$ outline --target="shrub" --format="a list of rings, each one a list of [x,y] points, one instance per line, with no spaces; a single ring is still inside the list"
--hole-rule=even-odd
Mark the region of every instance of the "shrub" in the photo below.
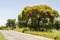
[[[29,28],[23,28],[23,32],[22,30],[23,34],[24,32],[29,30]]]

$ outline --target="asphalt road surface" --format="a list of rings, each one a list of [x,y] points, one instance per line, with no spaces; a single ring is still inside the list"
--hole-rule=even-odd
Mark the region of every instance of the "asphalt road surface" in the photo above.
[[[7,30],[9,31],[5,30],[0,30],[1,33],[5,36],[6,40],[54,40],[52,39],[46,38],[44,37],[32,35],[30,34],[22,33],[10,30],[11,31]]]

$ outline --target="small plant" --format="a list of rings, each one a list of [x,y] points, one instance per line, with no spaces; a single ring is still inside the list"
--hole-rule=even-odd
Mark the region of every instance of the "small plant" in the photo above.
[[[22,32],[25,33],[23,32],[30,30],[28,28],[24,28]]]

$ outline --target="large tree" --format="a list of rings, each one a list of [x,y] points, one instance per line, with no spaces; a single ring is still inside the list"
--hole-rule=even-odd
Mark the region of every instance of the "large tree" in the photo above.
[[[50,6],[46,5],[36,5],[38,6],[34,6],[30,7],[30,6],[25,7],[23,11],[22,12],[22,19],[25,23],[26,27],[29,23],[30,25],[30,27],[35,28],[33,29],[38,30],[43,27],[43,28],[47,28],[48,24],[49,25],[53,28],[53,25],[55,17],[58,17],[58,12],[57,11],[52,9]],[[44,24],[43,25],[43,26],[40,25]],[[18,19],[19,19],[19,18],[18,17]],[[49,28],[50,28],[50,27],[49,26]]]
[[[29,13],[27,13],[30,9],[31,7],[30,6],[26,6],[22,12],[22,14],[19,14],[18,17],[18,26],[20,27],[27,26],[27,25],[29,18]]]

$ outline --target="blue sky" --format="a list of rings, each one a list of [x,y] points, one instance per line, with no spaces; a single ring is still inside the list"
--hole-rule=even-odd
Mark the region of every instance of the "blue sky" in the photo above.
[[[48,5],[54,9],[60,11],[60,0],[0,0],[0,25],[4,25],[6,23],[7,19],[11,18],[14,19],[14,18],[17,19],[18,14],[20,14],[22,10],[23,10],[25,6],[31,6],[43,4],[47,4]]]

